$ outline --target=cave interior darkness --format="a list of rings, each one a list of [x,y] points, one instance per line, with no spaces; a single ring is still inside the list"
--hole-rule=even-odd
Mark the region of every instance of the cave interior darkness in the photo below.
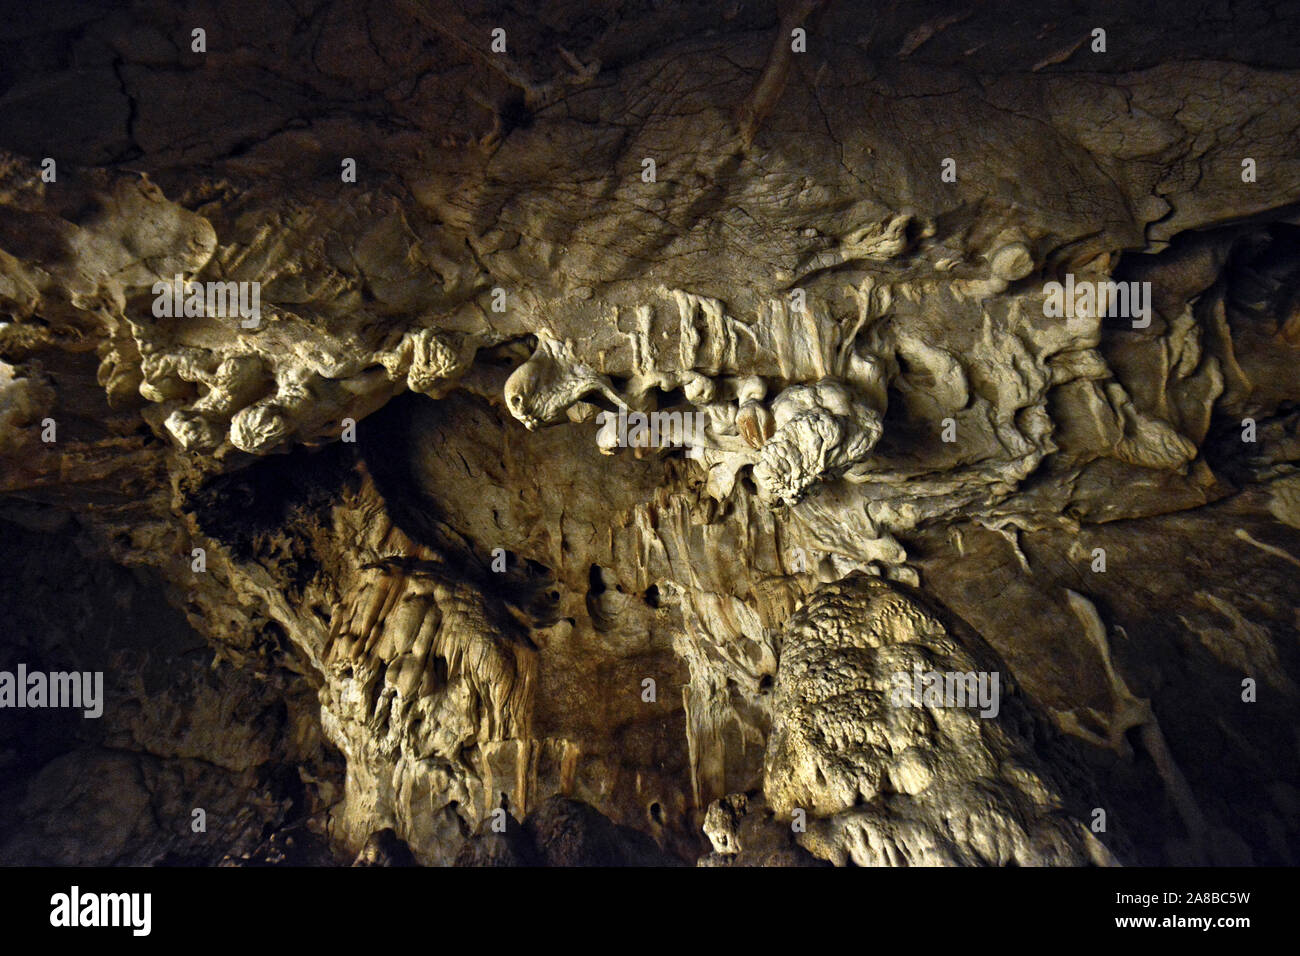
[[[271,3],[54,0],[0,21],[0,805],[0,864],[51,866],[1293,866],[1300,855],[1300,7],[1298,2],[851,0],[287,0]]]

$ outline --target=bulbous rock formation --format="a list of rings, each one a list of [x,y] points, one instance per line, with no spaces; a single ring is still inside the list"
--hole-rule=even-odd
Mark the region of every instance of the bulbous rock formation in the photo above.
[[[773,433],[761,446],[761,457],[753,472],[760,496],[768,500],[779,499],[788,504],[797,504],[816,482],[840,477],[847,469],[863,461],[879,439],[882,430],[880,414],[860,402],[855,402],[842,383],[829,379],[808,386],[792,386],[781,393],[772,403]]]
[[[952,630],[894,585],[856,573],[821,587],[784,626],[764,770],[764,794],[777,817],[788,821],[797,809],[815,819],[800,842],[819,857],[862,865],[1073,865],[1114,860],[1081,819],[1072,819],[1063,805],[1066,792],[1040,754],[1056,749],[1045,745],[1046,726],[1033,721],[1002,666],[987,649],[968,646],[979,639]],[[954,688],[954,677],[961,696],[955,700],[929,691]]]

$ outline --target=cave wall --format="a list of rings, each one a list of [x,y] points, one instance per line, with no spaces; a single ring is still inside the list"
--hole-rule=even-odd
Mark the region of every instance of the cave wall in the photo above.
[[[790,3],[391,3],[57,5],[49,20],[0,26],[0,501],[9,628],[0,668],[38,660],[106,672],[104,720],[25,714],[6,732],[4,862],[264,862],[387,859],[460,863],[1293,864],[1300,848],[1295,567],[1300,564],[1300,170],[1296,17],[1280,6],[1150,4],[1040,11],[1019,5]],[[891,676],[914,665],[999,676],[1006,704],[995,715],[891,702]],[[1055,310],[1053,286],[1123,283],[1138,299]],[[689,440],[638,445],[615,427],[642,416],[690,424]],[[236,296],[185,309],[186,297],[229,283]],[[207,835],[185,822],[204,800],[215,808]]]

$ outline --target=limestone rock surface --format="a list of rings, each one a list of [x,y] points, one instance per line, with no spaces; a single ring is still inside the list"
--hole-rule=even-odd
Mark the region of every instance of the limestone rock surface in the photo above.
[[[445,865],[1294,865],[1300,858],[1300,205],[1300,17],[1260,0],[1195,6],[1171,0],[1109,4],[1106,52],[1092,49],[1097,13],[1084,4],[636,3],[391,0],[281,4],[69,3],[0,25],[0,670],[103,671],[104,715],[0,707],[0,863]],[[999,677],[996,707],[893,699],[899,673]]]

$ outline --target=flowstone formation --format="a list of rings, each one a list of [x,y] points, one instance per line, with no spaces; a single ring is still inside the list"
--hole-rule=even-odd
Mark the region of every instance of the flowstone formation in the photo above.
[[[971,636],[959,637],[897,586],[857,573],[822,587],[785,624],[764,771],[764,790],[769,806],[783,820],[802,808],[817,820],[802,842],[819,857],[862,865],[1062,865],[1113,862],[1113,856],[1094,839],[1083,818],[1071,819],[1064,803],[1065,787],[1051,778],[1069,765],[1046,728],[1039,728],[1007,682],[1006,673]],[[925,688],[920,675],[944,675],[945,692],[957,679],[969,697],[967,707],[954,707],[932,677]],[[1051,770],[1049,754],[1063,767]]]
[[[1129,3],[1107,12],[904,3],[862,12],[843,2],[687,4],[312,3],[254,8],[65,6],[56,21],[0,27],[0,509],[5,555],[0,673],[104,672],[103,716],[0,695],[0,862],[429,865],[1277,865],[1300,859],[1300,650],[1295,641],[1300,534],[1300,25],[1251,2],[1222,13]]]

